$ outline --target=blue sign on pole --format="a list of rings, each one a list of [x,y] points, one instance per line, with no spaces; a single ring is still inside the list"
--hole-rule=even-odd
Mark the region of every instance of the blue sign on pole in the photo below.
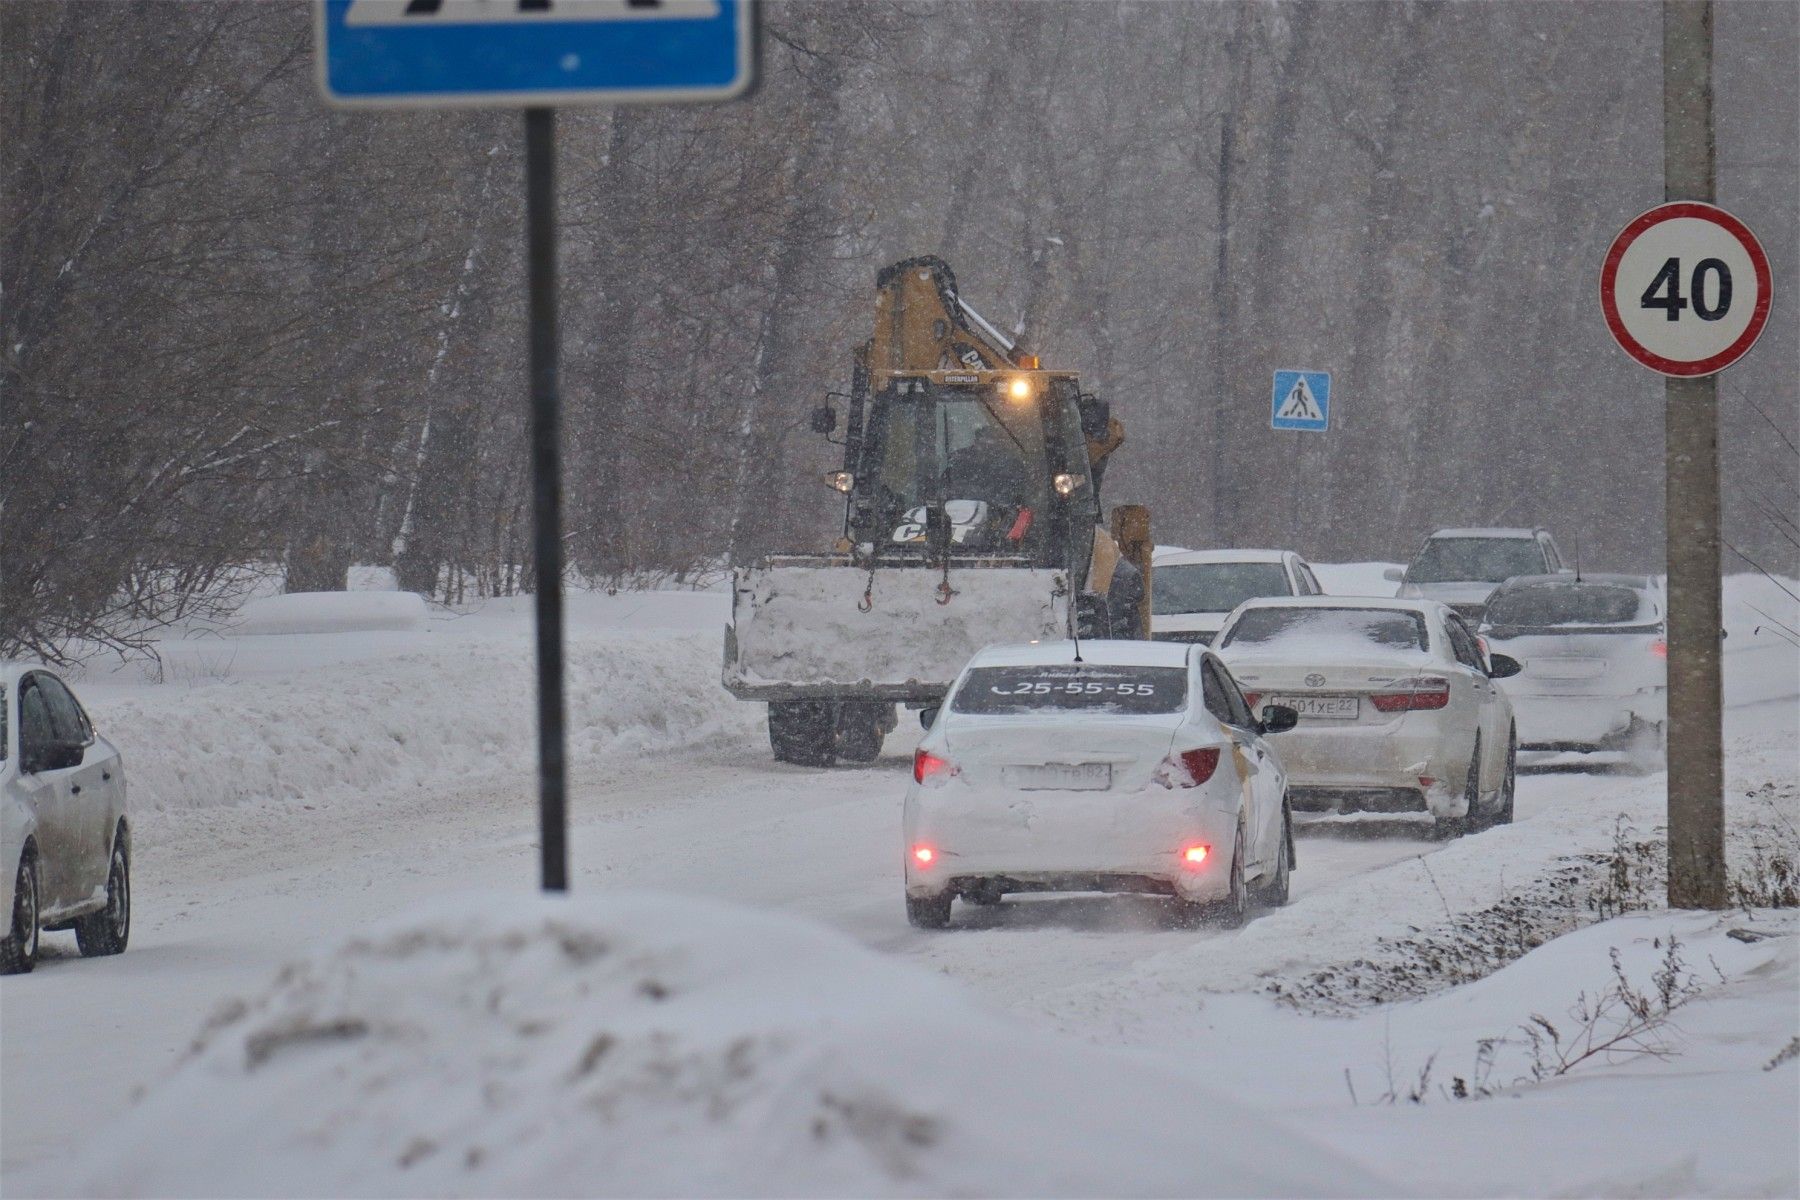
[[[320,87],[329,102],[347,106],[553,106],[583,103],[725,100],[744,93],[754,79],[752,0],[317,0],[318,71]]]
[[[1278,369],[1274,373],[1272,395],[1271,428],[1281,430],[1326,431],[1329,427],[1330,403],[1330,373]]]

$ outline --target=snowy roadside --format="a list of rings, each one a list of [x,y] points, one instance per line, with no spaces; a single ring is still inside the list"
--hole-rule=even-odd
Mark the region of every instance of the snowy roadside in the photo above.
[[[98,725],[124,752],[134,814],[153,840],[164,816],[215,807],[300,803],[319,808],[376,795],[457,786],[483,778],[522,777],[532,769],[535,731],[534,674],[528,606],[510,599],[468,613],[438,615],[421,631],[255,634],[166,641],[151,683],[146,666],[91,676],[77,684]],[[567,677],[570,753],[575,762],[677,750],[718,738],[748,739],[761,719],[760,709],[734,701],[717,683],[725,598],[696,592],[572,597]]]

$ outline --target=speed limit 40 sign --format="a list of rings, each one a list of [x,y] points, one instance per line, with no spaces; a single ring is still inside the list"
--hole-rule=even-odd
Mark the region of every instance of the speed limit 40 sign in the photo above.
[[[1767,257],[1756,238],[1742,222],[1716,206],[1698,202],[1672,202],[1655,207],[1633,220],[1614,239],[1605,258],[1600,280],[1600,298],[1607,325],[1620,346],[1641,364],[1664,375],[1687,377],[1710,375],[1732,364],[1751,348],[1767,322],[1772,300],[1771,275]]]

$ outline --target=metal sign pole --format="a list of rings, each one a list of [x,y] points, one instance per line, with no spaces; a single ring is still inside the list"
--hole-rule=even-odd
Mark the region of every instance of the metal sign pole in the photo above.
[[[1709,375],[1665,380],[1665,520],[1669,610],[1667,622],[1667,735],[1668,902],[1671,908],[1725,908],[1726,904],[1723,804],[1720,530],[1720,495],[1716,377]],[[1712,5],[1710,0],[1665,0],[1662,7],[1665,165],[1665,200],[1714,201],[1715,179],[1712,109]]]
[[[554,155],[554,108],[533,107],[525,109],[529,320],[530,430],[534,527],[536,646],[538,681],[540,862],[541,888],[546,892],[567,892],[565,712],[563,647],[561,506]]]

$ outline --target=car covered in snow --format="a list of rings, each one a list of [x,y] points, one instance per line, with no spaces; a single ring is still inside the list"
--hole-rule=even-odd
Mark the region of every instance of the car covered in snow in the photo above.
[[[1047,642],[985,648],[963,668],[916,751],[913,777],[904,806],[905,888],[908,917],[918,927],[941,928],[949,922],[954,899],[992,905],[1011,892],[1125,892],[1170,896],[1182,924],[1211,913],[1227,924],[1241,923],[1253,898],[1268,904],[1285,903],[1294,856],[1284,768],[1268,737],[1292,726],[1295,714],[1272,706],[1257,718],[1219,658],[1204,647],[1136,641]]]
[[[1292,808],[1302,812],[1429,813],[1440,836],[1512,819],[1517,741],[1511,705],[1497,681],[1518,672],[1519,663],[1504,655],[1487,655],[1459,614],[1436,601],[1332,596],[1251,601],[1232,612],[1215,647],[1241,683],[1252,708],[1273,705],[1298,713],[1298,726],[1281,743]]]
[[[1160,551],[1153,557],[1152,634],[1154,640],[1211,644],[1228,613],[1247,600],[1261,597],[1318,595],[1324,592],[1306,561],[1292,551],[1257,549]]]
[[[37,664],[0,667],[5,696],[0,708],[0,850],[0,905],[12,917],[0,945],[0,973],[27,973],[35,965],[42,931],[73,928],[83,955],[114,955],[125,950],[130,928],[129,838],[123,765],[118,749],[97,733],[84,709],[58,674]]]
[[[1437,600],[1447,604],[1473,624],[1481,621],[1488,597],[1500,583],[1514,576],[1558,573],[1564,570],[1564,562],[1550,534],[1542,528],[1455,528],[1438,530],[1427,537],[1405,570],[1394,568],[1385,573],[1388,580],[1400,583],[1399,597]]]
[[[1616,574],[1558,575],[1519,576],[1504,583],[1491,597],[1481,632],[1491,650],[1504,653],[1521,663],[1521,673],[1502,684],[1514,705],[1521,747],[1535,750],[1624,751],[1647,763],[1659,756],[1667,717],[1666,597],[1654,576]]]

